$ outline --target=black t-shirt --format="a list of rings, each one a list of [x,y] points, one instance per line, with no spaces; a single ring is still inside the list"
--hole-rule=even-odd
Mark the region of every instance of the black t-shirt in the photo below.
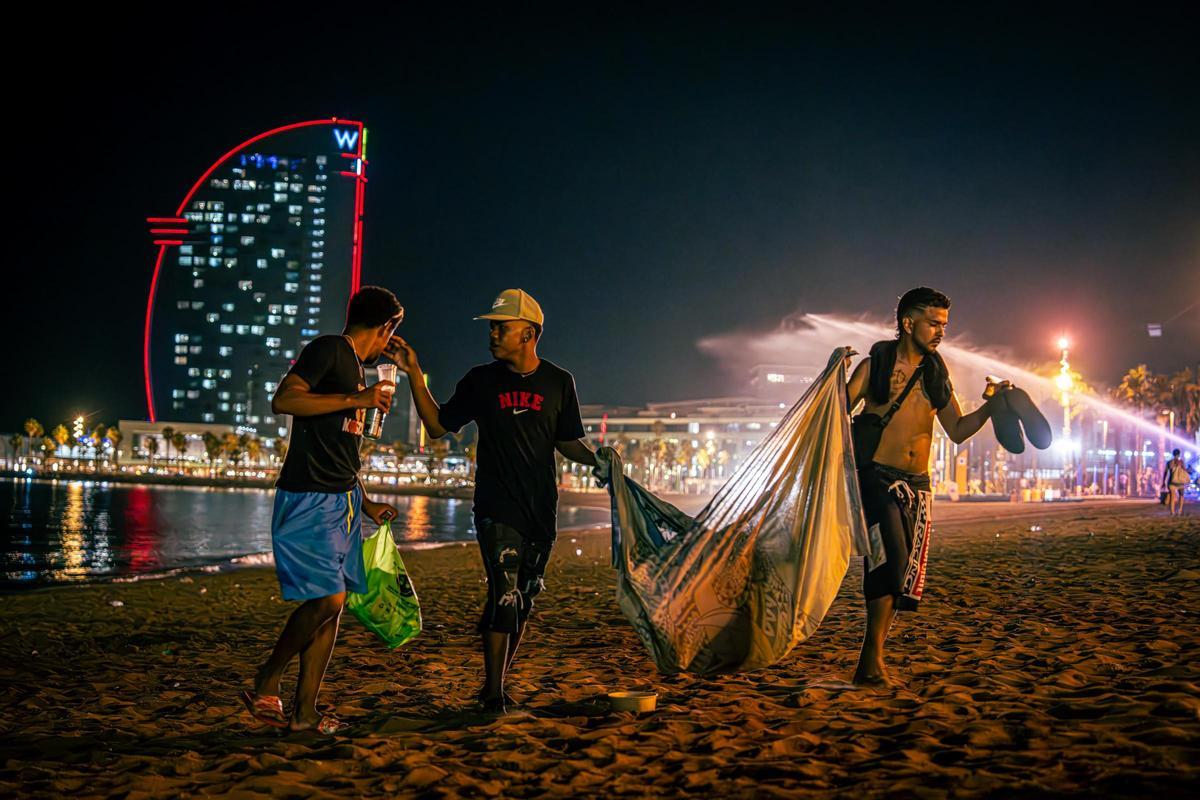
[[[457,385],[453,397],[440,407],[440,426],[456,432],[472,420],[479,425],[474,514],[512,526],[530,539],[553,542],[556,536],[557,488],[554,450],[556,441],[580,440],[585,434],[572,374],[543,358],[535,372],[523,377],[498,361],[472,368]]]
[[[360,466],[359,448],[364,427],[365,409],[348,409],[339,412],[307,417],[294,417],[289,447],[275,486],[288,491],[337,493],[349,491],[357,483]],[[363,368],[349,340],[343,336],[328,335],[316,338],[303,349],[288,374],[294,374],[306,382],[315,394],[349,394],[365,389]]]

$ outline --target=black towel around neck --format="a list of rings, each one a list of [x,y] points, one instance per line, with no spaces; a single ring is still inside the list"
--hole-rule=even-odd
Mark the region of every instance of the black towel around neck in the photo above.
[[[876,342],[871,348],[869,355],[871,362],[869,377],[869,395],[874,405],[882,405],[887,403],[890,397],[890,383],[897,355],[898,339]],[[925,392],[935,410],[939,411],[947,405],[953,391],[946,366],[940,354],[935,352],[925,356],[918,368],[923,370],[922,381]]]

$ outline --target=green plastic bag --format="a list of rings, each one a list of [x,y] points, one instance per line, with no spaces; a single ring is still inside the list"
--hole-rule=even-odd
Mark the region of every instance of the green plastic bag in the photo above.
[[[346,606],[365,626],[375,633],[392,649],[399,647],[420,633],[422,626],[419,602],[399,552],[396,547],[389,522],[384,522],[374,535],[363,541],[363,556],[368,588],[365,593],[348,593]]]

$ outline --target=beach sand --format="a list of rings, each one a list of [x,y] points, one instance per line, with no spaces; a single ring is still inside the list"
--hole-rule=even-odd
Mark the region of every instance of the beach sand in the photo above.
[[[509,689],[525,706],[495,720],[468,709],[481,674],[474,626],[484,589],[474,545],[405,554],[424,607],[426,631],[406,647],[390,653],[347,614],[322,697],[351,728],[348,736],[289,735],[253,725],[237,699],[294,605],[280,601],[273,573],[262,568],[134,583],[73,587],[0,597],[0,645],[3,649],[0,790],[6,796],[176,796],[193,794],[303,796],[650,796],[761,797],[806,796],[1177,796],[1195,788],[1200,777],[1200,516],[1171,521],[1156,504],[1130,502],[1052,506],[940,504],[923,611],[902,617],[890,635],[892,670],[905,685],[889,690],[846,689],[862,634],[861,567],[854,564],[822,629],[774,668],[723,677],[658,675],[615,604],[607,533],[563,534]],[[606,691],[654,687],[660,694],[658,711],[640,716],[606,710]]]

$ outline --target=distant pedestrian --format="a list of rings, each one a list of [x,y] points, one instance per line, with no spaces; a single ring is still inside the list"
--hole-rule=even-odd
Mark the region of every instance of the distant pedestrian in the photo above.
[[[1183,516],[1184,494],[1186,487],[1192,482],[1192,476],[1181,456],[1181,449],[1173,449],[1172,460],[1167,463],[1162,480],[1163,491],[1167,492],[1167,502],[1171,516]]]

